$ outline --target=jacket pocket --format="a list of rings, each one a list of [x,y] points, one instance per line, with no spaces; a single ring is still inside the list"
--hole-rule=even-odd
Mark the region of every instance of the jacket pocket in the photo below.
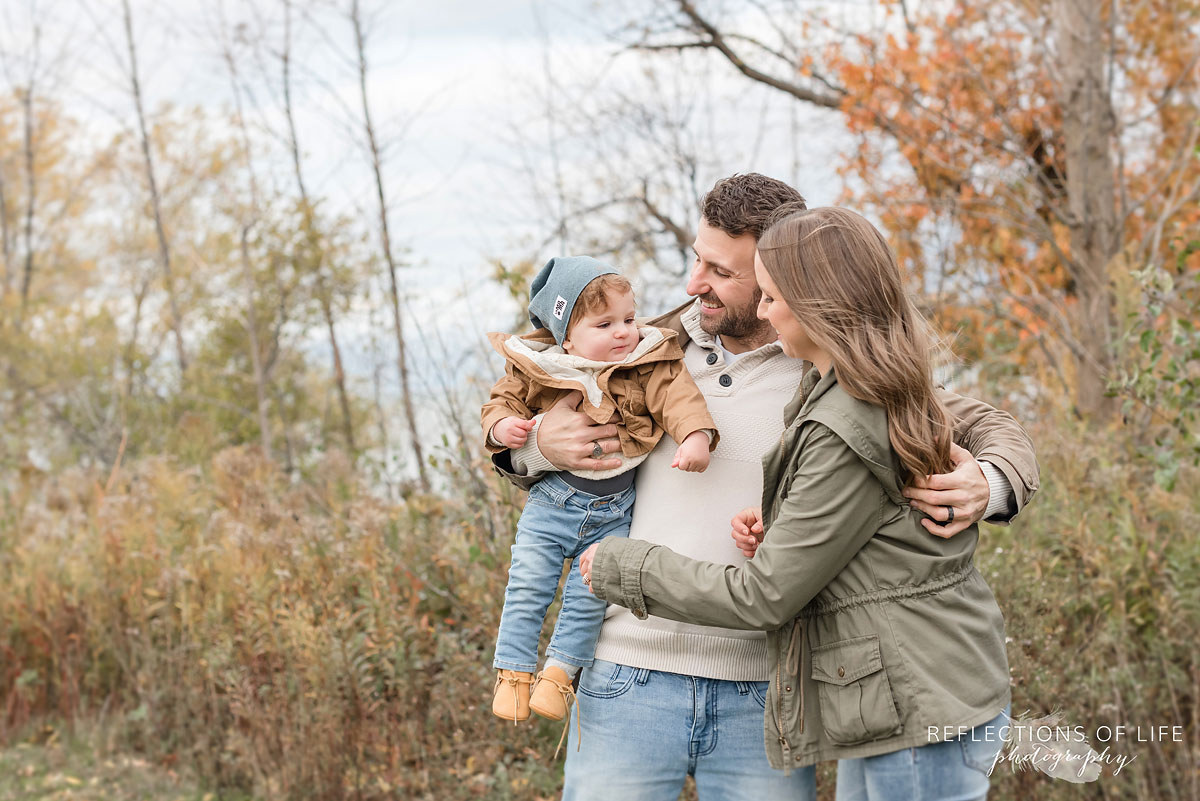
[[[832,742],[842,745],[853,745],[892,736],[902,731],[888,677],[881,660],[878,636],[871,635],[841,641],[814,648],[812,654],[812,677],[819,685],[820,715],[823,728]]]

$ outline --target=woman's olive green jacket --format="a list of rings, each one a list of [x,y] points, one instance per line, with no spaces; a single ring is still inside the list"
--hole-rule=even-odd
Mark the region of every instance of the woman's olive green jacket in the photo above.
[[[776,447],[764,457],[764,540],[754,557],[739,567],[696,561],[640,540],[603,539],[592,565],[592,588],[598,597],[631,609],[637,617],[652,615],[706,625],[769,631],[768,648],[774,662],[765,716],[765,740],[768,759],[775,768],[796,767],[830,759],[869,756],[934,742],[945,727],[971,727],[992,720],[1010,701],[1003,618],[989,587],[972,563],[979,532],[975,526],[947,540],[927,533],[901,493],[900,465],[889,443],[886,411],[848,396],[831,370],[824,378],[813,368],[784,412],[789,424]]]

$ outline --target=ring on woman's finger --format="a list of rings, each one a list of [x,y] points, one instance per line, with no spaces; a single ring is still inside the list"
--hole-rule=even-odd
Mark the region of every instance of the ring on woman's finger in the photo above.
[[[601,445],[598,441],[593,441],[592,458],[599,459],[603,457],[604,453],[603,447]]]
[[[582,577],[582,580],[585,585],[590,585],[591,581],[590,574]]]
[[[954,508],[948,505],[943,507],[947,512],[948,516],[946,521],[946,524],[952,523],[954,519],[955,515]]]

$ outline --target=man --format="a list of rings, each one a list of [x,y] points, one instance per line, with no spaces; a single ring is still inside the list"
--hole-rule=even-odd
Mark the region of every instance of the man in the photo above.
[[[687,775],[694,775],[700,799],[813,799],[815,794],[812,768],[785,774],[768,767],[763,746],[763,709],[769,661],[763,633],[694,626],[652,617],[639,621],[623,608],[609,606],[593,664],[580,675],[576,715],[581,737],[572,726],[563,799],[629,798],[676,801]],[[774,210],[804,203],[797,191],[774,179],[750,173],[723,179],[705,196],[694,249],[697,257],[685,291],[696,299],[650,323],[678,330],[686,365],[704,395],[722,437],[705,474],[683,474],[669,468],[674,445],[660,445],[639,468],[631,538],[650,541],[689,557],[733,564],[745,558],[731,540],[729,520],[737,510],[760,500],[762,487],[760,458],[783,432],[782,409],[798,387],[804,365],[783,355],[773,330],[755,315],[760,296],[752,268],[757,241]],[[1038,473],[1031,442],[1011,417],[981,403],[946,393],[942,398],[956,420],[955,440],[973,442],[979,461],[961,448],[953,451],[955,470],[905,490],[914,506],[932,517],[922,522],[933,535],[952,536],[984,517],[1004,523],[1023,507],[1037,488]],[[618,446],[613,425],[597,426],[564,402],[542,416],[524,448],[497,455],[496,466],[515,483],[528,487],[547,469],[603,469]]]

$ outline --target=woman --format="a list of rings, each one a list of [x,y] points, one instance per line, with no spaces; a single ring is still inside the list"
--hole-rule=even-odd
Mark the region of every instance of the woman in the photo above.
[[[900,491],[910,477],[947,471],[952,426],[934,391],[925,325],[903,290],[899,269],[882,235],[863,218],[844,209],[825,208],[788,214],[759,239],[755,269],[763,295],[757,314],[775,326],[785,354],[813,363],[784,416],[790,423],[777,447],[765,456],[763,506],[742,511],[733,521],[735,540],[754,557],[739,567],[690,560],[647,542],[609,539],[582,555],[581,570],[598,597],[629,608],[639,617],[653,615],[707,625],[767,630],[774,664],[765,717],[766,746],[771,766],[787,769],[838,758],[838,799],[959,799],[987,797],[987,779],[1007,718],[1010,697],[1002,614],[972,559],[979,532],[974,527],[949,540],[928,534]]]

